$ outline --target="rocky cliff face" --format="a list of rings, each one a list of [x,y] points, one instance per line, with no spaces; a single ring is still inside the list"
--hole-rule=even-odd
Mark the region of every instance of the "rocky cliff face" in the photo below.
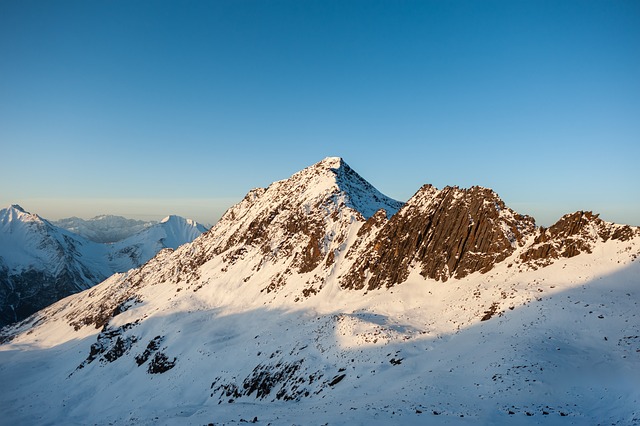
[[[358,289],[365,287],[369,289],[393,286],[406,280],[411,267],[416,266],[424,277],[444,281],[452,277],[461,278],[473,272],[487,272],[497,263],[511,255],[534,232],[535,224],[532,218],[520,215],[507,208],[502,200],[490,189],[475,187],[468,189],[447,187],[440,191],[429,185],[424,185],[391,220],[382,226],[362,253],[358,254],[353,267],[342,279],[342,287]]]
[[[523,262],[538,266],[546,266],[563,257],[568,258],[573,257],[581,253],[590,253],[597,242],[611,239],[615,240],[626,241],[639,234],[640,229],[635,229],[627,225],[619,225],[606,222],[590,211],[579,211],[574,213],[565,215],[548,229],[540,228],[531,246],[521,254],[519,259]]]

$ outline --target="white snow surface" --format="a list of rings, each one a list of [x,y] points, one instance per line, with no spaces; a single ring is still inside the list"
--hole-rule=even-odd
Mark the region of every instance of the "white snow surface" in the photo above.
[[[169,215],[160,222],[145,229],[121,241],[111,244],[111,250],[115,253],[114,258],[119,257],[130,256],[131,248],[135,248],[137,262],[138,266],[148,261],[160,251],[165,248],[176,249],[180,246],[194,240],[208,230],[204,226],[192,220],[174,215]],[[123,269],[116,272],[122,272],[127,269]]]
[[[295,174],[288,179],[273,183],[268,189],[273,193],[279,190],[283,185],[288,187],[300,183],[304,186],[303,198],[309,199],[326,197],[328,193],[336,194],[335,201],[340,205],[344,205],[357,211],[366,219],[370,217],[380,209],[384,209],[389,217],[396,213],[403,204],[384,195],[358,174],[340,157],[329,157]]]
[[[0,325],[11,323],[65,296],[91,287],[117,272],[122,272],[138,267],[151,259],[161,250],[166,248],[175,249],[185,243],[190,242],[207,230],[203,226],[193,221],[176,216],[170,216],[160,223],[151,226],[117,243],[109,244],[95,242],[56,226],[35,214],[31,214],[17,205],[0,210],[0,309],[2,313]]]
[[[30,269],[45,270],[54,275],[56,271],[68,263],[86,263],[91,265],[91,270],[97,275],[101,275],[105,278],[112,274],[111,266],[106,262],[102,262],[98,259],[107,257],[108,246],[91,242],[82,237],[55,226],[36,214],[31,214],[18,205],[13,205],[0,211],[0,266],[4,265],[13,275]]]
[[[86,266],[97,275],[102,275],[104,279],[116,272],[123,272],[141,265],[149,260],[163,248],[175,249],[181,245],[192,241],[207,230],[204,226],[194,221],[173,215],[167,217],[159,223],[147,227],[142,231],[116,243],[110,244],[97,243],[53,224],[37,215],[28,212],[18,205],[13,205],[0,211],[0,266],[4,265],[13,273],[19,273],[25,270],[32,269],[53,272],[71,260]]]
[[[640,239],[596,241],[592,252],[560,259],[541,269],[517,263],[518,255],[533,243],[533,239],[489,272],[441,282],[422,278],[417,267],[405,282],[392,288],[365,292],[341,289],[338,278],[350,265],[344,254],[356,243],[364,220],[381,206],[352,186],[335,186],[343,160],[330,158],[266,189],[253,190],[208,233],[174,251],[164,250],[141,268],[117,275],[88,290],[66,298],[0,334],[9,337],[0,347],[0,408],[4,424],[124,424],[128,425],[237,424],[257,419],[258,424],[447,424],[451,425],[506,424],[536,425],[640,424]],[[323,262],[310,272],[299,272],[290,257],[277,254],[287,249],[284,218],[298,217],[284,208],[304,209],[326,228],[326,256],[334,256],[335,262]],[[158,336],[155,352],[176,364],[162,374],[149,374],[151,360],[136,361]],[[271,218],[268,247],[239,237],[264,222],[263,217]],[[110,315],[105,326],[90,323],[100,311]],[[375,195],[388,209],[394,206],[392,200]],[[283,284],[266,290],[278,276]],[[283,203],[295,196],[296,203]]]

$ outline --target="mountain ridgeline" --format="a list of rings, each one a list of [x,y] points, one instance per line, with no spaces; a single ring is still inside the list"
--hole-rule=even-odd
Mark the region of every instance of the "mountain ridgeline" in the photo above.
[[[487,273],[502,261],[522,271],[548,266],[559,259],[590,252],[597,243],[611,239],[625,241],[640,236],[639,228],[605,222],[590,212],[578,212],[566,215],[550,228],[537,227],[533,218],[519,214],[506,206],[493,190],[477,186],[467,189],[449,186],[440,190],[426,184],[404,204],[383,195],[346,164],[341,158],[330,157],[268,187],[251,190],[240,203],[230,208],[208,233],[173,253],[163,253],[144,267],[119,280],[99,306],[87,312],[78,311],[72,326],[77,327],[89,324],[102,327],[112,311],[136,295],[136,289],[166,281],[201,289],[211,280],[238,277],[228,294],[241,290],[268,300],[291,296],[295,301],[302,301],[321,292],[328,283],[343,290],[373,290],[401,285],[415,269],[423,278],[444,282],[477,273]],[[75,243],[68,249],[59,247],[60,256],[72,256],[81,244]],[[130,261],[135,254],[127,247],[117,251]],[[99,273],[86,267],[84,275]],[[112,261],[120,258],[111,254],[108,258]],[[110,274],[100,271],[102,279]]]
[[[125,218],[120,216],[108,215],[100,215],[87,220],[76,217],[70,217],[50,222],[54,225],[72,232],[92,241],[100,243],[113,243],[123,240],[152,226],[158,223],[154,221],[145,221]]]
[[[21,320],[41,309],[69,295],[86,289],[106,279],[113,274],[141,266],[164,248],[174,249],[183,244],[192,241],[206,230],[203,226],[190,220],[175,216],[169,216],[159,223],[142,225],[139,231],[113,244],[99,243],[57,226],[35,214],[29,213],[16,204],[0,211],[0,326]],[[116,233],[122,234],[122,223],[130,225],[125,218],[104,216],[85,223],[102,224],[102,237],[113,234],[104,223],[120,225]],[[133,225],[141,225],[136,220]],[[79,219],[75,218],[73,222],[78,223]]]
[[[0,396],[8,423],[120,424],[297,423],[302,419],[314,424],[428,424],[500,424],[533,418],[536,424],[555,424],[567,417],[571,424],[595,424],[605,417],[618,424],[636,424],[640,416],[638,382],[640,342],[637,317],[640,229],[606,222],[591,212],[570,213],[548,228],[536,227],[534,219],[511,210],[492,189],[423,186],[404,204],[382,195],[339,158],[327,158],[287,178],[251,191],[207,232],[174,250],[163,249],[141,267],[110,276],[103,282],[42,309],[24,320],[0,329],[0,379],[14,390]],[[34,239],[35,252],[46,246],[54,264],[78,265],[68,272],[82,277],[99,270],[85,263],[88,241],[49,228],[47,222],[31,215],[33,226],[54,239]],[[21,258],[16,250],[0,254],[15,269]],[[25,220],[3,220],[15,238]],[[4,216],[27,215],[15,209]],[[607,393],[593,392],[606,384]]]
[[[328,279],[336,279],[342,289],[373,289],[396,286],[406,280],[412,268],[417,267],[423,277],[444,282],[451,278],[462,278],[475,272],[486,273],[496,265],[518,253],[510,262],[529,268],[535,268],[548,265],[561,257],[570,257],[590,250],[595,243],[609,239],[626,240],[638,235],[638,228],[604,222],[591,212],[578,212],[566,215],[550,228],[537,227],[533,218],[519,214],[506,206],[493,190],[476,186],[468,189],[448,186],[440,190],[426,184],[404,205],[381,194],[354,171],[340,157],[327,159],[269,187],[252,190],[243,201],[229,210],[209,235],[206,253],[202,255],[201,262],[220,255],[227,268],[239,263],[243,265],[252,264],[251,271],[258,272],[267,265],[275,266],[271,278],[260,274],[260,282],[270,283],[261,290],[269,293],[283,286],[291,274],[312,274],[304,294],[316,294]],[[248,274],[244,280],[251,280],[255,274]]]

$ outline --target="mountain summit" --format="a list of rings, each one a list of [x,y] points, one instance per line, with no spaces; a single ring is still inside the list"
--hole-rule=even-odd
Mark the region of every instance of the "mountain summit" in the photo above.
[[[366,219],[374,215],[378,210],[382,209],[386,210],[387,217],[391,217],[402,206],[401,202],[391,199],[380,192],[357,173],[340,157],[328,157],[318,163],[296,174],[286,181],[287,185],[291,184],[290,180],[297,182],[304,182],[305,187],[309,187],[316,191],[324,189],[321,181],[325,178],[324,184],[329,186],[332,194],[338,194],[341,204],[357,211]]]
[[[617,424],[637,424],[640,397],[639,320],[637,316],[640,236],[638,228],[604,222],[591,212],[570,213],[549,228],[536,227],[534,219],[511,210],[492,189],[423,186],[404,205],[379,193],[340,158],[330,157],[266,188],[253,189],[208,232],[175,250],[162,250],[142,267],[115,275],[87,291],[69,297],[0,332],[0,380],[12,390],[0,395],[6,421],[13,424],[64,423],[206,424],[211,423],[307,423],[401,424],[502,424],[532,418],[536,424],[578,423],[595,425],[604,419]]]
[[[347,246],[347,240],[360,224],[377,211],[384,210],[388,216],[393,215],[402,204],[382,194],[355,172],[340,158],[330,157],[297,173],[287,179],[275,182],[267,188],[254,189],[238,204],[229,209],[207,236],[206,240],[210,242],[208,259],[213,255],[223,255],[223,259],[230,267],[242,258],[245,269],[249,262],[257,273],[266,265],[280,265],[273,272],[266,290],[270,291],[284,282],[291,272],[308,273],[314,270],[322,263],[328,268]]]

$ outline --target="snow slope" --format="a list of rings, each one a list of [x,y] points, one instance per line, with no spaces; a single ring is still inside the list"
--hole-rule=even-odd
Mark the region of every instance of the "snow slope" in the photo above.
[[[150,259],[162,248],[175,248],[194,239],[206,230],[203,226],[184,218],[172,216],[118,243],[106,244],[97,243],[58,227],[37,215],[27,212],[19,206],[13,205],[0,211],[0,326],[22,319],[36,311],[66,296],[88,288],[118,272],[123,272],[141,265]]]
[[[123,259],[131,259],[137,267],[147,262],[161,250],[166,248],[175,249],[184,244],[192,241],[208,230],[204,226],[192,220],[175,215],[171,215],[166,217],[160,222],[145,229],[123,240],[110,245],[110,259],[116,260]],[[120,268],[117,272],[122,272],[130,268],[124,269]]]
[[[381,204],[392,210],[394,202],[338,182],[344,162],[328,159],[268,188],[254,190],[205,235],[173,251],[163,250],[142,268],[119,274],[86,291],[67,298],[0,332],[0,382],[9,384],[9,391],[0,393],[0,409],[7,424],[234,424],[255,421],[262,424],[545,424],[553,425],[640,424],[640,318],[637,314],[640,297],[639,230],[607,224],[585,213],[565,219],[568,225],[536,230],[491,269],[441,281],[423,276],[421,263],[410,264],[407,279],[390,287],[355,290],[344,288],[340,279],[356,262],[346,255],[354,247],[367,247],[388,224],[387,214],[374,213]]]

